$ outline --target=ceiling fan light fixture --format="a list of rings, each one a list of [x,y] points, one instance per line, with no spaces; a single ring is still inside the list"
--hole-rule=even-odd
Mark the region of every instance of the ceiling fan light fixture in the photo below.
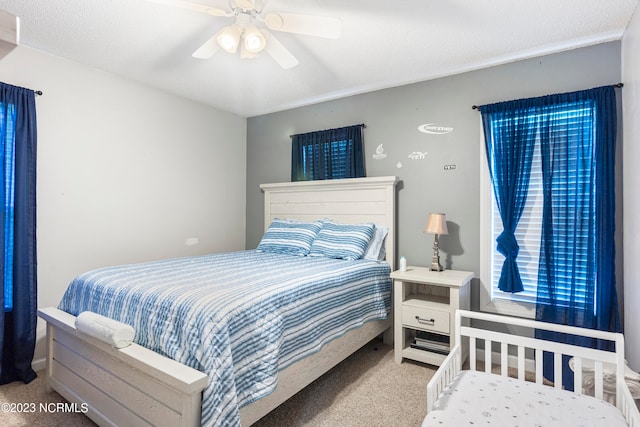
[[[256,27],[251,25],[252,26],[246,26],[244,34],[244,46],[247,51],[253,53],[257,53],[261,51],[265,48],[266,44],[266,40],[264,36]]]
[[[243,43],[241,44],[240,53],[240,58],[243,59],[253,59],[259,57],[258,53],[251,52],[247,50],[245,44]]]
[[[264,7],[268,0],[227,0],[229,5],[228,9],[219,8],[199,3],[200,0],[145,0],[151,2],[163,4],[172,4],[177,7],[214,16],[235,17],[235,23],[221,29],[202,44],[197,50],[193,52],[192,56],[199,59],[209,59],[221,49],[234,55],[240,49],[240,58],[256,58],[263,51],[273,58],[284,70],[297,66],[299,61],[269,30],[281,32],[334,39],[338,38],[341,33],[341,20],[336,18],[295,13],[279,12],[264,12]],[[261,28],[255,27],[258,22]]]
[[[216,40],[220,47],[226,51],[230,53],[236,53],[237,49],[240,42],[240,33],[239,29],[235,25],[226,27],[217,35]]]

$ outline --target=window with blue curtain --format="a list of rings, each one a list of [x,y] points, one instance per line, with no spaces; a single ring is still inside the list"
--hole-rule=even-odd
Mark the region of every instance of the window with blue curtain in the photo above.
[[[503,229],[497,236],[496,250],[504,257],[493,258],[503,262],[498,286],[501,292],[511,293],[511,300],[535,303],[536,320],[608,331],[620,331],[615,272],[615,159],[617,128],[616,95],[613,85],[588,90],[499,103],[481,107],[488,165]],[[609,345],[596,339],[577,343],[573,337],[550,333],[535,333],[541,338],[604,349]],[[563,381],[566,387],[573,388],[572,370],[563,368]],[[546,378],[553,378],[553,363],[545,354],[544,369]],[[520,259],[520,252],[524,249],[525,255]]]
[[[0,218],[0,276],[4,282],[0,289],[0,303],[3,309],[0,313],[0,385],[20,380],[27,384],[37,377],[31,366],[35,349],[37,316],[37,262],[36,227],[36,161],[37,141],[35,96],[34,91],[0,82],[0,156],[0,174],[4,179],[4,185],[0,187],[0,198],[3,202]]]
[[[292,135],[292,144],[291,181],[297,181],[354,178],[365,177],[365,171],[363,129],[364,125],[355,125],[351,126]]]
[[[540,123],[546,123],[547,134],[566,135],[568,145],[556,150],[555,157],[567,160],[556,176],[556,182],[551,186],[552,198],[568,211],[551,219],[556,222],[552,229],[557,233],[568,228],[561,226],[567,217],[587,214],[592,218],[596,216],[592,206],[579,206],[575,200],[594,200],[594,184],[590,178],[594,157],[590,150],[591,144],[582,144],[581,140],[588,139],[595,126],[592,103],[582,105],[568,103],[533,111],[517,112],[526,118],[521,122],[529,124],[536,132],[528,134],[531,147],[528,183],[520,193],[524,200],[522,213],[514,232],[514,238],[518,246],[518,253],[516,262],[522,285],[517,292],[500,288],[501,270],[506,258],[498,247],[492,259],[492,270],[493,294],[499,298],[526,303],[536,303],[543,221],[544,203],[543,155],[541,140],[536,129]],[[555,292],[558,304],[569,304],[572,298],[586,303],[590,292],[587,283],[594,278],[589,278],[589,257],[593,257],[594,248],[585,237],[596,235],[594,222],[582,221],[577,224],[576,237],[578,245],[569,236],[557,237],[556,243],[563,246],[562,252],[572,256],[565,257],[576,264],[575,286],[565,274],[556,280]],[[492,142],[500,138],[511,125],[512,120],[504,117],[492,116],[490,128]],[[496,241],[504,232],[497,201],[494,196],[491,218],[493,222],[491,237]],[[495,163],[502,160],[494,145],[490,154],[492,169],[499,167]],[[493,183],[494,192],[499,195],[508,184],[502,179]],[[505,144],[508,149],[513,148],[510,144]],[[567,195],[576,195],[574,200]],[[566,269],[574,266],[565,265]],[[507,135],[505,141],[511,140]]]

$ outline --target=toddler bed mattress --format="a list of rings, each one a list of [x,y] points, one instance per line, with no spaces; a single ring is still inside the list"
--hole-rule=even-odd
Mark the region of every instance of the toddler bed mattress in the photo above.
[[[350,261],[318,257],[304,257],[262,252],[253,250],[103,268],[83,274],[72,281],[58,307],[75,316],[85,311],[90,311],[130,325],[136,330],[134,342],[207,374],[210,382],[203,392],[202,425],[239,425],[239,408],[269,394],[276,388],[278,371],[319,350],[330,341],[368,321],[386,318],[390,309],[390,267],[388,263],[363,260]]]
[[[475,425],[508,427],[543,427],[555,426],[560,427],[591,427],[605,426],[610,427],[627,425],[622,414],[615,406],[591,396],[582,395],[544,385],[519,380],[490,373],[466,370],[460,372],[451,384],[446,387],[438,398],[433,409],[425,418],[421,427]]]

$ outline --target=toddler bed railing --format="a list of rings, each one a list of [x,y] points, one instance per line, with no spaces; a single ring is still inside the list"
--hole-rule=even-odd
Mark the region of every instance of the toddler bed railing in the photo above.
[[[583,394],[583,366],[588,365],[590,370],[594,371],[595,378],[593,395],[600,400],[612,400],[603,398],[605,376],[615,373],[616,392],[615,405],[623,415],[628,425],[640,427],[640,414],[625,379],[624,338],[622,334],[553,324],[531,320],[491,314],[458,310],[455,316],[456,344],[427,386],[427,410],[431,413],[440,394],[459,374],[468,356],[468,366],[470,370],[498,373],[502,376],[516,377],[521,381],[529,381],[562,389],[562,369],[573,369],[574,373],[574,393]],[[610,341],[615,344],[615,351],[607,351],[533,338],[536,329]],[[543,377],[543,352],[553,353],[553,383]],[[562,363],[563,354],[572,358],[571,368]],[[478,366],[477,359],[484,360]]]

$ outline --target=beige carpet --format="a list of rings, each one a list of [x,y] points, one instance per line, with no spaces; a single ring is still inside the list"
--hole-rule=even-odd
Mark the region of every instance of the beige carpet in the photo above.
[[[373,341],[367,345],[254,425],[258,427],[329,426],[334,427],[381,426],[392,426],[404,427],[419,426],[426,413],[426,385],[434,372],[433,367],[406,361],[399,365],[393,361],[393,348]],[[55,403],[65,401],[56,392],[44,392],[43,372],[39,372],[39,378],[27,385],[18,382],[0,386],[0,403],[35,403],[35,413],[8,413],[0,411],[0,426],[58,427],[95,426],[86,416],[56,410]],[[51,412],[40,411],[40,403],[44,404]]]
[[[44,372],[38,372],[38,378],[26,385],[21,382],[15,382],[0,386],[0,425],[4,426],[55,427],[96,426],[93,422],[81,413],[72,413],[65,411],[63,407],[59,408],[55,405],[67,402],[56,392],[47,393],[44,388]],[[7,404],[9,404],[9,412],[7,412]]]

